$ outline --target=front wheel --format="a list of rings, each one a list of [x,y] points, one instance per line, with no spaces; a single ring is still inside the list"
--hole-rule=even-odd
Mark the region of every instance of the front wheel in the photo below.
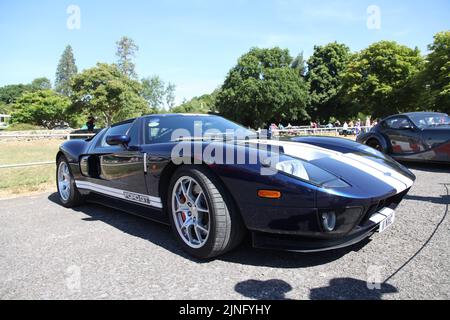
[[[172,227],[178,241],[185,251],[196,258],[209,259],[221,255],[237,246],[242,241],[245,231],[242,221],[227,192],[216,178],[203,167],[180,167],[172,177],[169,189],[168,202],[169,213]]]
[[[58,159],[57,164],[56,176],[58,195],[59,193],[59,198],[63,206],[70,208],[79,205],[83,203],[83,198],[76,187],[75,181],[72,174],[70,170],[69,164],[65,157],[62,156]]]

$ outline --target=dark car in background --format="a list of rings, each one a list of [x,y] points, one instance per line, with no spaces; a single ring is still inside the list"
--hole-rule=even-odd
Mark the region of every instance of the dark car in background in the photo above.
[[[396,160],[441,163],[450,163],[450,118],[447,114],[430,112],[415,112],[391,116],[383,120],[369,132],[362,134],[357,137],[357,141],[389,155]]]
[[[95,129],[92,131],[87,130],[89,129],[79,129],[70,132],[70,140],[85,140],[98,133],[103,129]]]

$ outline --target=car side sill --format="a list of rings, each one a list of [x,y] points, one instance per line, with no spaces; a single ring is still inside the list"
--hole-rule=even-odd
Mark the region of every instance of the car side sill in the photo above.
[[[114,197],[103,194],[97,193],[92,191],[86,196],[86,200],[89,202],[98,204],[130,214],[149,220],[167,225],[170,225],[170,222],[167,216],[162,209],[155,208],[141,205],[136,203],[124,200],[118,199]]]

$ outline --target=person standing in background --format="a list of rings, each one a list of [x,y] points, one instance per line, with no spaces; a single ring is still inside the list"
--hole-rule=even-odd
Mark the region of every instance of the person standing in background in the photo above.
[[[87,123],[86,121],[86,126],[89,133],[93,133],[95,128],[95,118],[92,116],[91,115],[88,119]]]
[[[361,121],[362,120],[358,119],[355,126],[356,128],[356,135],[359,135],[361,132]]]
[[[346,138],[348,134],[348,130],[349,126],[347,122],[344,122],[343,129],[343,133]]]
[[[368,132],[370,131],[372,126],[371,124],[371,120],[370,116],[367,116],[366,119],[365,123],[365,127],[363,131],[367,133]]]

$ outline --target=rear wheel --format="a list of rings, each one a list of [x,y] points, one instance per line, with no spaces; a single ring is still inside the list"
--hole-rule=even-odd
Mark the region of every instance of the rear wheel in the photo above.
[[[381,152],[384,152],[384,148],[381,146],[380,142],[376,139],[370,139],[367,143],[367,145]]]
[[[61,156],[57,162],[56,179],[59,198],[64,207],[73,207],[79,205],[83,203],[83,198],[76,187],[74,178],[70,170],[69,164],[65,157]]]
[[[197,258],[208,259],[221,255],[239,245],[243,238],[245,231],[243,224],[228,194],[215,177],[203,168],[197,167],[180,167],[172,177],[169,189],[168,205],[171,223],[176,238],[185,251]]]

